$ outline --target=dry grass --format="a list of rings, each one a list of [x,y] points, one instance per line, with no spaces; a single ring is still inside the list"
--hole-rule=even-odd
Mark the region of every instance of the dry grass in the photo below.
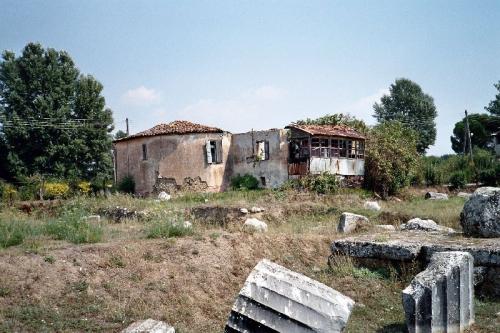
[[[135,199],[125,196],[114,196],[107,199],[75,199],[65,204],[57,214],[74,208],[88,215],[107,207],[123,206],[133,210],[148,211],[147,218],[125,220],[120,223],[105,219],[100,223],[103,232],[101,243],[77,245],[45,235],[27,235],[21,244],[0,250],[0,331],[118,331],[133,321],[148,318],[164,320],[175,326],[177,332],[221,332],[235,298],[248,274],[260,259],[266,258],[318,280],[353,298],[357,303],[349,323],[348,332],[402,332],[405,326],[400,292],[408,281],[402,281],[389,272],[356,267],[347,258],[330,268],[327,263],[331,241],[339,236],[335,231],[338,218],[343,211],[365,214],[377,223],[388,223],[388,211],[400,217],[423,213],[441,223],[455,226],[463,202],[456,199],[445,202],[429,202],[417,199],[400,202],[382,202],[383,213],[367,211],[361,208],[368,194],[357,191],[347,191],[335,196],[318,196],[292,192],[255,191],[204,195],[191,195],[165,202]],[[193,207],[215,205],[234,207],[264,206],[265,212],[256,215],[269,223],[269,232],[265,234],[244,232],[240,220],[222,226],[193,220],[189,210]],[[194,227],[192,235],[181,233],[165,239],[147,239],[150,228],[174,220],[192,220]],[[494,313],[500,311],[498,302],[483,300],[478,304],[476,332],[495,332],[496,324]],[[37,212],[29,216],[10,210],[2,210],[0,220],[14,219],[40,226],[58,216]]]

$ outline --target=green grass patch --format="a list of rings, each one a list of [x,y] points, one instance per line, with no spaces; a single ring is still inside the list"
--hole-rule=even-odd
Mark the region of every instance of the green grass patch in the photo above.
[[[167,238],[188,236],[193,234],[192,228],[183,227],[182,223],[177,223],[168,221],[166,222],[152,222],[148,227],[146,233],[148,238]]]
[[[65,213],[58,219],[49,220],[44,227],[44,233],[49,236],[57,240],[65,240],[75,244],[90,243],[95,243],[101,241],[103,233],[103,229],[102,226],[90,223],[85,220],[82,212],[77,210],[78,211],[72,211]]]
[[[14,220],[8,221],[0,220],[0,248],[5,248],[22,244],[26,238],[34,236],[40,233],[39,227],[34,226],[31,222],[20,220]]]

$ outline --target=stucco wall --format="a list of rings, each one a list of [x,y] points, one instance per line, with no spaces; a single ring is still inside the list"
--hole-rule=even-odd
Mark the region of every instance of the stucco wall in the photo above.
[[[115,146],[117,162],[117,177],[118,181],[128,174],[132,175],[136,183],[136,193],[147,194],[153,192],[154,186],[160,178],[173,180],[178,185],[182,186],[187,180],[200,178],[202,182],[207,184],[206,191],[220,191],[225,189],[229,178],[228,157],[231,141],[231,135],[227,133],[203,133],[201,134],[167,135],[139,138],[116,142]],[[205,146],[206,140],[222,140],[222,164],[208,164]],[[143,144],[147,145],[147,159],[143,161]]]
[[[230,154],[230,158],[232,162],[232,171],[234,175],[241,174],[239,175],[251,174],[261,181],[261,177],[265,177],[265,187],[272,188],[279,186],[288,179],[288,172],[287,165],[288,153],[287,130],[281,129],[274,129],[266,131],[259,131],[237,134],[232,134],[232,142]],[[256,161],[252,156],[256,153],[257,148],[256,141],[269,141],[269,160]]]
[[[313,174],[318,174],[325,171],[334,174],[338,174],[346,176],[364,176],[364,159],[333,158],[326,158],[312,157],[310,163],[310,172]]]

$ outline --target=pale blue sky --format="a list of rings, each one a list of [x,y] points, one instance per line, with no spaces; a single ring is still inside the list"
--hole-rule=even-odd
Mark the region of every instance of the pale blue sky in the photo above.
[[[297,119],[320,116],[326,113],[348,112],[373,124],[372,105],[397,77],[407,77],[419,83],[425,91],[433,96],[438,109],[438,134],[436,145],[430,149],[429,154],[451,153],[450,137],[454,123],[462,117],[464,109],[474,112],[484,112],[483,108],[495,95],[494,83],[500,80],[500,1],[246,1],[14,1],[0,0],[0,50],[9,49],[18,53],[27,42],[37,41],[46,46],[69,51],[81,71],[93,75],[103,83],[107,105],[113,109],[118,128],[124,129],[123,118],[130,118],[132,133],[148,128],[158,123],[181,119],[217,126],[233,132],[281,127]]]

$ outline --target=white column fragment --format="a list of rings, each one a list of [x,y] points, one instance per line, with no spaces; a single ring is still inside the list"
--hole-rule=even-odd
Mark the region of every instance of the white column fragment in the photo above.
[[[244,332],[248,333],[257,332],[284,332],[291,333],[314,332],[343,332],[354,304],[353,300],[337,291],[323,284],[264,259],[258,263],[247,279],[234,304],[224,332]]]
[[[418,274],[407,288],[403,290],[403,304],[409,333],[437,333],[441,332],[454,333],[461,333],[474,322],[473,256],[467,252],[451,251],[453,252],[439,252],[434,254],[426,270]]]

